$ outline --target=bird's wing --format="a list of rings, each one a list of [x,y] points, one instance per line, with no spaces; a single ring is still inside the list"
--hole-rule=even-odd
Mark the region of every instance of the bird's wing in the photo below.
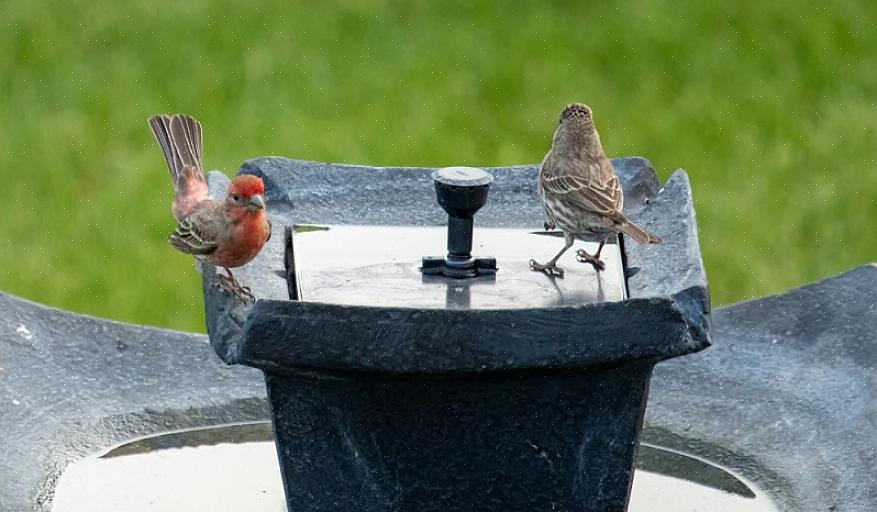
[[[221,208],[217,205],[210,204],[197,209],[191,214],[183,218],[168,239],[169,243],[182,252],[195,255],[208,255],[216,250],[221,229]]]
[[[613,174],[606,180],[593,179],[590,173],[584,172],[575,172],[575,168],[570,170],[574,172],[562,172],[558,174],[550,175],[543,173],[541,180],[541,185],[546,192],[561,198],[587,211],[613,218],[620,216],[623,200],[623,194],[617,177]]]
[[[600,166],[601,170],[600,175],[601,186],[611,196],[611,200],[616,204],[615,208],[618,213],[623,212],[623,191],[619,180],[616,175],[614,167],[609,159],[604,156],[600,161]]]

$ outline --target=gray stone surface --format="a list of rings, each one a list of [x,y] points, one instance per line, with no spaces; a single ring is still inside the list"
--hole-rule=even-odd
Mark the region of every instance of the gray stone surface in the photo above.
[[[652,362],[638,361],[611,367],[591,368],[586,372],[492,373],[487,379],[481,376],[429,379],[347,375],[333,379],[320,367],[321,379],[312,379],[267,373],[267,381],[289,510],[355,512],[374,511],[415,512],[531,512],[536,510],[621,512],[626,507],[642,413]]]
[[[653,378],[643,440],[706,457],[736,470],[770,493],[784,512],[873,512],[877,496],[877,372],[877,266],[865,265],[842,275],[780,295],[717,309],[713,317],[713,347],[696,355],[658,365]],[[224,367],[213,356],[204,336],[115,323],[49,308],[5,294],[0,296],[0,512],[49,511],[52,488],[63,470],[72,461],[137,436],[179,428],[268,418],[262,377],[257,370]]]
[[[448,215],[437,205],[431,177],[432,168],[387,168],[331,164],[270,157],[247,161],[239,172],[256,175],[265,180],[268,209],[278,233],[279,226],[297,224],[331,224],[444,226]],[[633,243],[625,246],[627,265],[637,271],[627,279],[631,298],[663,301],[667,307],[679,312],[692,340],[706,344],[709,334],[709,295],[698,244],[697,229],[689,185],[684,171],[677,171],[661,189],[654,168],[643,157],[613,159],[614,164],[625,191],[625,213],[638,223],[653,230],[667,242],[659,246],[640,247]],[[488,202],[475,217],[476,233],[479,226],[541,230],[544,218],[536,187],[537,165],[511,167],[486,168],[494,177]],[[238,362],[240,355],[240,333],[251,306],[232,300],[213,286],[205,286],[208,331],[215,350],[228,363]],[[287,290],[282,266],[283,240],[279,236],[273,238],[255,260],[235,273],[242,282],[251,287],[258,298],[287,301]],[[228,182],[224,175],[212,172],[208,178],[214,194],[221,195]]]
[[[214,355],[205,336],[123,324],[66,312],[0,293],[0,512],[49,511],[52,489],[65,466],[74,460],[137,436],[183,428],[267,418],[263,380],[260,372],[248,368],[224,366]]]
[[[380,511],[401,510],[446,511],[479,509],[506,512],[551,506],[569,511],[624,511],[626,507],[652,365],[661,360],[695,352],[709,346],[708,292],[701,262],[690,190],[683,172],[676,173],[666,188],[656,189],[656,171],[644,159],[618,159],[618,171],[628,191],[628,215],[666,239],[659,252],[644,250],[626,255],[638,272],[629,274],[630,300],[504,309],[473,306],[461,309],[415,307],[411,301],[392,306],[352,306],[275,298],[282,263],[276,242],[251,265],[236,274],[261,299],[246,313],[243,304],[209,286],[206,293],[211,338],[222,358],[265,370],[289,508],[305,511],[339,510]],[[464,192],[434,187],[430,169],[396,169],[330,165],[271,158],[248,162],[240,172],[259,175],[265,180],[268,209],[276,226],[306,223],[320,224],[428,225],[440,210],[432,191],[437,190],[442,206],[463,217],[467,208],[483,204],[487,189]],[[488,169],[495,178],[488,203],[476,216],[476,228],[511,227],[527,232],[544,223],[544,214],[536,194],[536,166]],[[547,447],[551,463],[534,458],[528,442]],[[384,263],[397,256],[393,244],[385,247]],[[369,268],[355,263],[350,281]],[[547,276],[538,285],[549,292],[555,287]],[[504,246],[493,255],[502,268]],[[496,281],[515,279],[499,270]],[[545,423],[553,426],[552,435],[545,438]],[[326,465],[307,464],[321,456]],[[247,314],[241,331],[237,320]],[[436,439],[436,431],[450,434]]]
[[[244,341],[240,356],[240,363],[269,369],[273,368],[370,372],[418,376],[472,373],[479,374],[513,371],[578,369],[615,364],[640,359],[653,362],[701,350],[707,346],[706,340],[691,339],[679,311],[669,303],[637,299],[629,301],[591,305],[529,309],[470,311],[443,309],[377,308],[316,303],[264,300],[257,303],[244,328]]]
[[[724,462],[771,492],[789,511],[877,511],[877,265],[864,265],[832,279],[792,290],[788,293],[718,309],[713,317],[715,347],[681,360],[670,360],[656,367],[647,415],[648,432],[643,439]]]
[[[872,512],[877,501],[877,373],[877,266],[867,265],[837,277],[779,295],[715,310],[712,325],[713,347],[698,354],[656,366],[643,439],[722,462],[768,491],[785,511],[829,511]],[[268,418],[263,379],[257,370],[224,367],[212,354],[205,336],[120,324],[58,310],[0,293],[0,512],[49,511],[52,489],[63,469],[72,461],[137,436],[181,428]],[[642,222],[653,208],[662,208],[655,174],[632,172],[648,164],[639,158],[614,161],[625,185],[627,213]],[[294,181],[297,186],[287,194],[269,185],[271,208],[281,217],[293,214],[299,223],[318,218],[333,199],[325,186],[313,190]],[[505,204],[493,196],[485,209],[496,207],[503,214],[490,217],[496,226],[541,225],[528,206]],[[536,198],[532,180],[536,167],[507,168],[507,176],[520,178],[493,183],[523,197]],[[697,288],[703,275],[701,267],[689,267],[667,295],[696,304],[702,297],[685,291]],[[242,327],[247,310],[231,307],[218,295],[207,310],[214,328],[222,321]],[[244,168],[276,181],[299,179],[304,175],[280,173],[286,159],[265,159],[248,163]],[[383,192],[347,182],[342,166],[330,176],[348,197],[379,198]],[[282,247],[277,246],[241,274],[278,271]],[[446,216],[437,206],[431,211],[414,213],[410,224],[441,225]],[[283,299],[287,293],[281,276],[260,284],[262,296]],[[382,205],[362,202],[353,210],[362,222],[379,218]],[[663,189],[689,197],[685,174],[677,173]],[[406,182],[428,178],[428,170],[413,170],[409,176],[394,170],[378,170]],[[645,268],[650,255],[628,246],[629,265]],[[424,187],[424,197],[400,196],[399,201],[410,205],[431,199],[432,189]],[[694,219],[690,214],[673,238],[697,236],[685,226]],[[213,173],[210,185],[221,194],[228,180]],[[299,162],[299,174],[326,168],[321,164]],[[637,274],[630,282],[632,295],[637,286],[648,287],[644,275]],[[308,194],[314,194],[318,201],[293,208]],[[214,345],[228,361],[238,356],[220,350],[233,345]],[[671,226],[652,226],[662,237]],[[336,222],[357,222],[353,215]]]

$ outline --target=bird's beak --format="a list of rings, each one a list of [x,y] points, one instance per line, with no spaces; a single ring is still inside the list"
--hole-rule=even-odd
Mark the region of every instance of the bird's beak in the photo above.
[[[255,210],[260,210],[265,208],[265,204],[263,196],[259,194],[257,194],[250,197],[247,203],[248,208]]]

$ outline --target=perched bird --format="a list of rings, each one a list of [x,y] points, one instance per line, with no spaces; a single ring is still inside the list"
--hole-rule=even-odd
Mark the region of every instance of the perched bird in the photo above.
[[[545,156],[538,178],[538,185],[544,210],[548,219],[545,223],[546,229],[559,229],[564,233],[565,245],[558,254],[544,265],[530,259],[531,270],[547,272],[551,275],[563,276],[563,269],[557,267],[556,262],[573,244],[576,237],[588,235],[600,239],[600,245],[594,256],[581,249],[577,251],[577,261],[591,263],[598,272],[606,268],[600,257],[601,250],[610,236],[622,233],[643,244],[661,244],[660,238],[628,220],[622,213],[623,201],[623,192],[611,162],[605,154],[593,121],[591,109],[584,104],[574,103],[567,106],[561,114],[558,128],[554,135],[552,147]]]
[[[223,201],[211,198],[203,171],[202,156],[203,148],[201,124],[191,116],[178,114],[174,115],[156,115],[149,119],[149,124],[162,150],[168,165],[176,194],[172,210],[179,224],[169,238],[169,243],[178,250],[193,255],[200,261],[207,261],[225,269],[226,276],[218,276],[220,286],[242,301],[255,300],[250,289],[239,284],[230,269],[244,265],[254,258],[271,236],[271,225],[265,210],[263,181],[258,177],[250,175],[239,175],[231,183]]]

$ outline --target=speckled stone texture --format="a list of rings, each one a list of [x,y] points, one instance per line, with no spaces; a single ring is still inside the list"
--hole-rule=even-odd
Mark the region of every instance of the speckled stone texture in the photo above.
[[[52,492],[63,469],[73,461],[137,436],[184,428],[262,419],[267,416],[262,375],[254,369],[224,366],[211,351],[205,336],[119,323],[66,312],[0,293],[0,512],[50,511]]]
[[[258,175],[265,181],[268,209],[278,235],[282,232],[280,226],[295,224],[324,224],[444,226],[448,216],[436,203],[430,175],[433,168],[384,168],[320,163],[269,157],[246,162],[239,172]],[[642,157],[613,159],[613,163],[625,191],[625,212],[631,219],[655,232],[666,241],[660,246],[641,247],[632,242],[624,247],[628,268],[633,270],[628,286],[631,299],[643,298],[662,302],[679,313],[693,340],[707,340],[709,327],[709,295],[705,272],[700,256],[694,208],[687,176],[683,171],[676,171],[662,188],[651,164]],[[486,169],[495,177],[487,204],[476,215],[475,226],[542,230],[543,215],[536,188],[537,165]],[[205,280],[205,294],[208,329],[212,345],[223,360],[232,364],[240,361],[240,334],[250,307],[232,299]],[[274,236],[255,260],[235,273],[260,299],[286,301],[288,296],[283,270],[283,236]],[[230,181],[223,173],[213,172],[208,175],[211,192],[221,198]]]
[[[630,300],[534,309],[492,310],[442,310],[401,307],[357,307],[287,300],[282,278],[282,240],[274,240],[253,263],[236,274],[260,299],[251,309],[205,283],[209,333],[217,353],[227,361],[265,370],[289,509],[304,511],[517,511],[546,510],[622,512],[626,509],[651,369],[660,360],[699,351],[709,345],[709,295],[699,251],[693,205],[686,176],[678,171],[662,189],[653,169],[643,158],[616,159],[615,164],[626,192],[627,215],[666,240],[656,248],[623,247],[628,269]],[[448,218],[436,203],[430,169],[369,168],[268,158],[247,162],[241,171],[264,178],[269,211],[276,226],[299,224],[443,225]],[[537,166],[488,169],[495,178],[487,205],[476,216],[476,226],[540,229],[544,217],[535,187]],[[211,184],[219,194],[227,179],[211,174]]]
[[[700,353],[658,365],[653,375],[643,440],[684,451],[727,466],[766,490],[782,512],[873,512],[877,496],[877,343],[877,266],[865,265],[842,275],[780,295],[717,309],[712,320],[714,346]],[[6,294],[0,294],[0,449],[0,512],[48,512],[55,483],[69,463],[135,437],[174,429],[269,418],[262,375],[254,369],[225,367],[212,355],[205,336],[116,323],[53,309]]]
[[[832,511],[877,511],[877,265],[865,265],[834,278],[769,297],[718,309],[713,318],[715,347],[690,357],[666,362],[656,367],[649,407],[646,440],[724,462],[772,493],[784,510],[813,512]]]
[[[659,364],[654,371],[642,440],[692,453],[727,466],[767,491],[783,512],[873,512],[877,497],[877,312],[877,266],[865,265],[839,276],[776,296],[717,309],[712,316],[712,347],[697,354]],[[139,436],[179,429],[269,418],[263,376],[255,369],[225,366],[212,354],[206,336],[122,324],[66,312],[0,293],[0,512],[49,511],[54,486],[68,463]],[[249,309],[233,306],[210,287],[208,311],[215,349],[228,361],[240,360],[240,331]],[[615,160],[626,187],[628,212],[641,222],[653,206],[660,207],[659,185],[653,174],[630,171],[648,165],[641,159]],[[279,193],[271,200],[276,220],[303,214],[299,222],[316,221],[325,213],[329,199],[299,184],[300,190]],[[693,267],[668,291],[677,306],[687,297],[690,305],[707,304],[697,289],[703,278],[702,267]],[[520,174],[520,180],[502,181],[490,194],[500,189],[534,199],[533,166],[508,169],[509,176]],[[277,246],[241,273],[247,277],[280,270],[281,247]],[[284,300],[287,286],[280,276],[261,281],[260,296]],[[518,213],[511,206],[501,215],[475,221],[511,226],[535,212]],[[553,441],[550,425],[546,424],[530,455],[543,462]],[[284,159],[262,159],[245,165],[250,172],[267,172],[290,164]],[[345,409],[308,410],[303,399],[301,418],[311,413],[340,422],[347,418]],[[441,225],[445,213],[437,208],[415,215],[411,223]],[[387,378],[371,383],[373,395],[397,403],[409,399],[381,388]],[[353,425],[350,439],[368,455],[378,446],[361,437],[365,429]],[[690,202],[684,173],[676,173],[663,188],[679,187]],[[641,271],[630,280],[631,292],[646,285],[648,276]],[[228,181],[214,172],[209,183],[220,194]],[[350,381],[339,380],[327,390],[336,394],[350,390]],[[626,247],[629,266],[647,267],[636,260],[637,247]],[[298,162],[299,172],[313,172],[324,165]],[[367,187],[358,193],[342,182],[347,194],[380,195]],[[369,389],[353,389],[351,404],[362,397]],[[307,206],[302,199],[312,192],[320,201]],[[515,419],[526,422],[531,411],[521,410]],[[668,227],[649,225],[665,238]],[[697,233],[684,228],[681,234],[691,239]],[[347,471],[361,468],[345,459]],[[368,204],[356,212],[370,216]],[[428,189],[418,201],[432,200]],[[294,387],[297,377],[280,384]],[[527,225],[538,228],[538,216]],[[696,334],[695,323],[684,324]],[[645,196],[653,198],[643,210]],[[682,220],[693,222],[693,212]]]

